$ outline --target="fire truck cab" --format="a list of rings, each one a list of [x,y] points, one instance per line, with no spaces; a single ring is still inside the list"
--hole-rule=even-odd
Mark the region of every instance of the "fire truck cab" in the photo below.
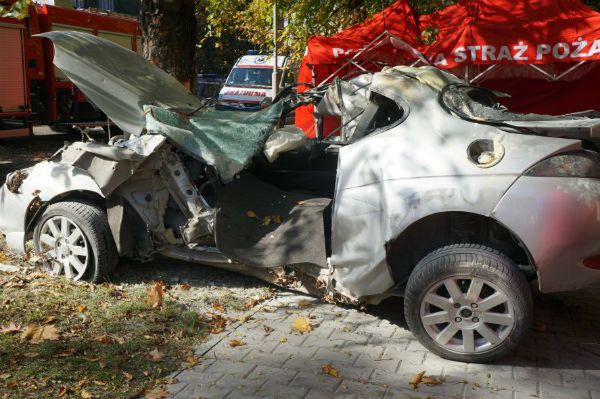
[[[28,16],[20,21],[15,18],[0,18],[0,53],[3,60],[0,64],[0,132],[0,138],[26,136],[30,134],[32,125],[49,125],[58,130],[68,131],[73,125],[86,126],[106,126],[110,123],[104,114],[53,65],[53,48],[50,42],[33,36],[39,33],[54,31],[78,31],[92,34],[102,37],[133,51],[141,52],[141,36],[138,22],[135,18],[119,14],[110,14],[97,10],[79,10],[32,3],[29,7]],[[10,5],[14,0],[5,1],[0,0],[0,5]]]

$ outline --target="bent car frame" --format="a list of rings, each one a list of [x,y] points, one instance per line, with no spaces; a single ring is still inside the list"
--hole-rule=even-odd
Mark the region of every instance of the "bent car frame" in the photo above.
[[[135,54],[102,39],[78,32],[53,32],[42,35],[55,43],[55,64],[125,132],[104,145],[90,140],[66,145],[48,160],[9,175],[0,192],[0,226],[11,249],[22,253],[29,238],[51,273],[98,282],[111,273],[121,255],[143,260],[162,255],[249,274],[277,284],[343,303],[376,303],[390,296],[404,296],[404,313],[410,330],[427,348],[445,358],[474,362],[488,362],[513,350],[525,336],[532,319],[531,280],[537,280],[541,292],[572,290],[600,281],[600,157],[596,151],[600,120],[595,112],[558,116],[512,114],[495,101],[496,93],[462,84],[453,76],[432,67],[396,67],[292,95],[290,89],[260,113],[241,115],[210,110],[172,78]],[[308,103],[316,104],[316,119],[335,114],[343,120],[339,134],[309,140],[293,127],[276,128],[278,121],[296,107]]]

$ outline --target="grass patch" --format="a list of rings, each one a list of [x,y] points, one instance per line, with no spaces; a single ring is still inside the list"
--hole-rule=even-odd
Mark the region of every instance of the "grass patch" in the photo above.
[[[153,307],[145,303],[147,285],[125,286],[121,287],[108,284],[94,285],[50,278],[39,272],[30,272],[26,274],[0,274],[0,329],[5,326],[5,331],[0,333],[0,399],[52,398],[131,398],[141,394],[148,386],[163,382],[166,376],[181,367],[183,361],[191,356],[191,347],[209,334],[206,318],[165,296],[161,307]],[[20,337],[23,332],[29,326],[55,327],[59,333],[59,340],[43,340],[36,344]],[[9,325],[17,326],[20,331],[6,331]],[[149,353],[156,351],[159,359]]]

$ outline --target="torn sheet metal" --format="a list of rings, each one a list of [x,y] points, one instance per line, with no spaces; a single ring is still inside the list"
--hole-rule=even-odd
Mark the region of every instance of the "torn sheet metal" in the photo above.
[[[203,103],[195,96],[187,91],[183,85],[174,78],[159,68],[151,64],[140,55],[100,37],[73,31],[54,31],[36,35],[53,41],[55,53],[53,63],[113,121],[125,132],[138,136],[146,126],[143,111],[143,105],[154,105],[184,112],[190,112],[201,107]]]

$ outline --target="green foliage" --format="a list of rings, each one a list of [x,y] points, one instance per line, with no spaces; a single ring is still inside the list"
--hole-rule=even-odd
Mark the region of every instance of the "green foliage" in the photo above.
[[[243,48],[256,48],[263,51],[269,51],[273,48],[272,29],[272,9],[274,0],[200,0],[203,9],[202,13],[205,26],[202,42],[205,51],[214,56],[229,51],[228,55],[221,57],[221,64],[225,65],[243,53]],[[396,0],[277,0],[280,20],[286,23],[280,28],[280,44],[282,52],[292,54],[297,61],[303,55],[308,38],[313,35],[331,35],[354,24],[362,22],[367,18],[393,4]],[[430,13],[457,2],[457,0],[409,0],[417,14]],[[600,11],[600,0],[585,0],[585,4]],[[435,40],[436,32],[426,32],[422,40],[429,42]]]
[[[2,7],[0,4],[0,17],[12,18],[16,18],[20,20],[26,18],[28,15],[28,7],[30,3],[30,0],[18,0],[10,6]]]

